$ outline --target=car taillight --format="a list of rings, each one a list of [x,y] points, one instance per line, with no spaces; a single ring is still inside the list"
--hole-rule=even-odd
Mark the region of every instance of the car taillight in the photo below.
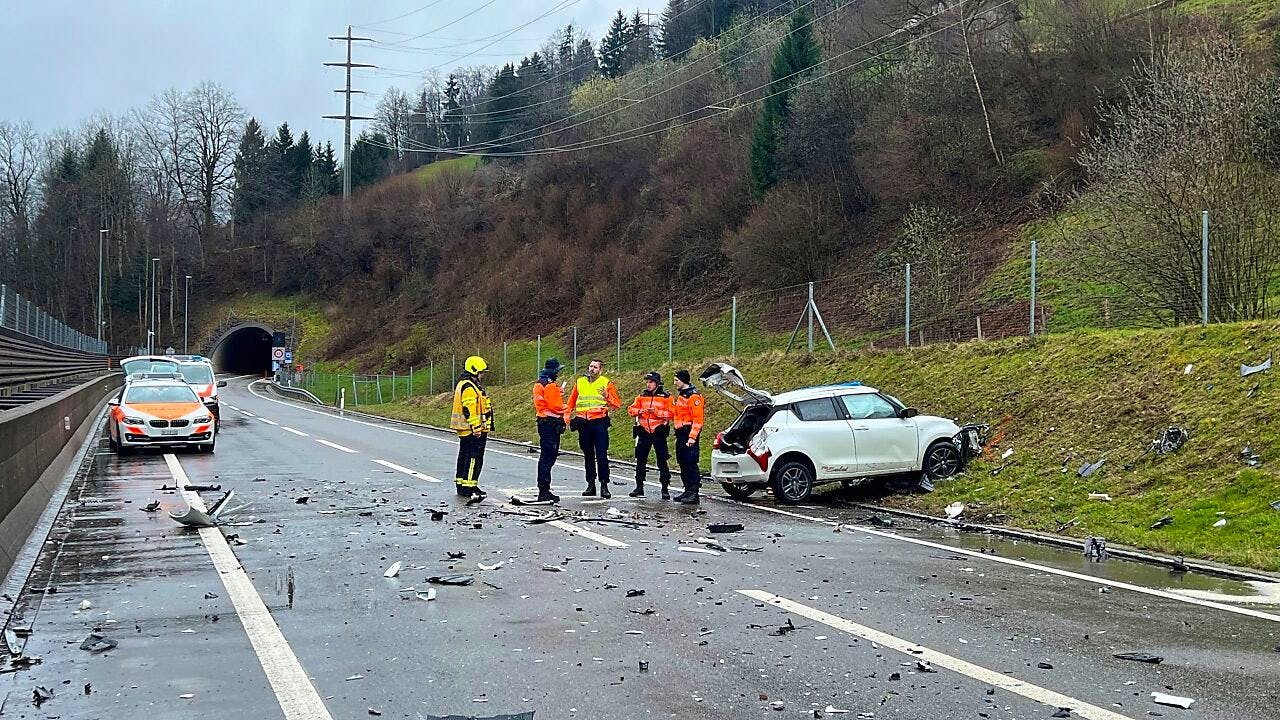
[[[724,433],[723,431],[717,433],[714,439],[712,444],[712,448],[716,450],[720,449],[722,444],[722,440]]]
[[[758,465],[761,471],[768,471],[768,463],[772,453],[766,447],[762,452],[758,452],[753,448],[749,448],[747,451],[748,456],[752,458]]]

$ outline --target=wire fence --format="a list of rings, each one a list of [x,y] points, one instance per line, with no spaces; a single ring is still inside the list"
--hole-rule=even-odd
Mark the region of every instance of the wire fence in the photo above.
[[[87,336],[51,316],[41,308],[10,289],[5,285],[0,285],[0,327],[18,332],[51,344],[80,351],[107,354],[109,345],[103,340]]]
[[[338,389],[344,387],[347,404],[374,404],[451,391],[468,354],[481,355],[489,365],[488,385],[525,384],[535,379],[545,360],[554,356],[576,377],[591,359],[600,359],[613,376],[773,350],[796,353],[820,353],[840,349],[886,349],[981,341],[1085,329],[1152,327],[1216,320],[1215,308],[1232,301],[1209,280],[1207,249],[1186,283],[1190,288],[1178,302],[1196,304],[1195,313],[1083,270],[1075,252],[1031,239],[1025,243],[986,247],[971,252],[916,255],[909,264],[882,260],[874,266],[813,282],[740,294],[682,306],[648,308],[627,316],[573,325],[561,331],[438,356],[387,374],[313,374],[301,379],[306,388],[328,402],[336,402]],[[1265,301],[1256,317],[1271,317],[1274,305]]]

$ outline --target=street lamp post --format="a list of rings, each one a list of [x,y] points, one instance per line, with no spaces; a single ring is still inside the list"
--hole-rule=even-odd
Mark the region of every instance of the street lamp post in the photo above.
[[[104,245],[109,230],[100,228],[99,243],[98,286],[97,309],[97,321],[98,331],[97,338],[100,342],[103,338],[103,295]]]
[[[153,340],[156,336],[158,311],[157,305],[158,295],[156,291],[157,287],[158,264],[161,258],[155,257],[152,261],[151,286],[150,290],[151,302],[151,310],[149,319],[148,354],[154,354],[154,345]]]
[[[189,303],[189,287],[192,276],[188,274],[185,277],[184,302],[184,354],[189,354],[188,343],[188,325]]]

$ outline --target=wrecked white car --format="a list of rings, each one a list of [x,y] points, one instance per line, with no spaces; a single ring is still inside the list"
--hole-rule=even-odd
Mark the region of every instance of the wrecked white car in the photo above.
[[[857,382],[804,388],[775,395],[750,387],[736,367],[719,362],[708,367],[700,376],[705,385],[740,404],[741,411],[735,422],[716,436],[711,457],[711,474],[731,497],[743,499],[768,486],[778,501],[793,504],[805,501],[818,485],[842,481],[851,487],[874,478],[905,478],[924,483],[955,475],[980,448],[981,437],[976,425],[963,428],[945,418],[923,415],[891,396]]]

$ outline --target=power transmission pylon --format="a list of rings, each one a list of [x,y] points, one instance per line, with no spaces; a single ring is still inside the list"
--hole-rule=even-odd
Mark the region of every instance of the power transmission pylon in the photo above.
[[[356,93],[364,94],[363,90],[353,90],[351,86],[352,68],[356,67],[373,68],[377,65],[352,62],[352,41],[373,41],[372,38],[352,36],[352,27],[348,25],[346,36],[329,36],[329,40],[345,40],[347,45],[346,62],[324,62],[325,66],[344,67],[346,76],[345,88],[335,90],[336,93],[343,93],[345,97],[345,115],[327,115],[322,117],[329,119],[339,119],[344,121],[343,189],[343,199],[349,198],[351,191],[351,120],[370,120],[375,118],[364,116],[353,116],[351,109],[351,94]]]

